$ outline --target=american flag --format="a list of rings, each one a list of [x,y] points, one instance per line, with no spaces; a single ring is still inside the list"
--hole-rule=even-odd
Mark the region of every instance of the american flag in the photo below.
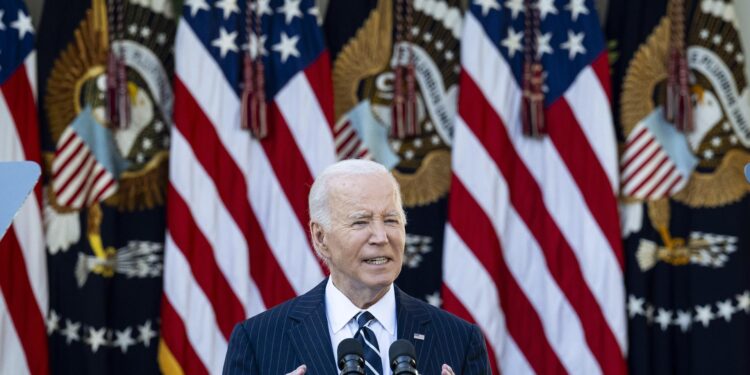
[[[41,186],[37,185],[33,193],[25,202],[5,235],[0,234],[0,374],[48,374],[47,341],[45,329],[45,318],[48,307],[47,268],[41,213]],[[36,70],[36,56],[34,50],[34,33],[30,17],[21,0],[0,0],[0,161],[30,160],[41,163],[38,125],[37,121],[35,84]]]
[[[60,205],[66,207],[78,210],[105,199],[114,194],[118,186],[116,178],[125,167],[125,160],[116,153],[110,151],[116,147],[108,130],[94,120],[90,109],[86,108],[62,133],[56,147],[55,158],[52,164],[51,186]],[[105,139],[110,141],[101,142]]]
[[[175,98],[167,205],[167,228],[162,316],[162,343],[159,356],[161,368],[167,373],[175,373],[180,368],[186,373],[221,373],[231,329],[238,322],[310,289],[323,279],[324,272],[313,251],[307,232],[307,194],[315,176],[337,159],[332,129],[332,92],[329,58],[320,29],[314,0],[253,0],[256,14],[262,17],[262,33],[249,43],[263,58],[268,109],[268,136],[258,140],[240,126],[241,87],[245,34],[245,2],[186,0],[176,36],[175,57]]]
[[[523,0],[473,0],[465,18],[462,42],[460,93],[452,156],[453,173],[444,251],[444,307],[481,326],[487,340],[495,372],[510,374],[544,373],[625,374],[626,327],[622,248],[616,206],[618,179],[617,149],[611,113],[607,53],[592,0],[532,0],[540,19],[538,52],[545,71],[545,115],[549,134],[538,139],[523,135],[521,116],[521,86],[525,11]]]

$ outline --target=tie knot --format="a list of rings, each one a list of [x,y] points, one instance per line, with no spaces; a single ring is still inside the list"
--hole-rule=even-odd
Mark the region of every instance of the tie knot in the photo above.
[[[365,326],[371,321],[375,319],[373,315],[370,312],[366,311],[362,311],[356,315],[357,325],[358,323],[359,328],[361,328]]]

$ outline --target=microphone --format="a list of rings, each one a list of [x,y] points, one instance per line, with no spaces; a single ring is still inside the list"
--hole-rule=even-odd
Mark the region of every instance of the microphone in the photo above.
[[[418,374],[416,367],[416,356],[415,349],[411,342],[405,339],[400,339],[392,343],[389,349],[389,362],[394,375],[403,375],[405,374],[414,375]]]
[[[341,371],[340,374],[343,375],[355,374],[360,375],[365,375],[363,353],[363,347],[356,339],[348,338],[342,341],[338,346],[337,351],[338,367]]]

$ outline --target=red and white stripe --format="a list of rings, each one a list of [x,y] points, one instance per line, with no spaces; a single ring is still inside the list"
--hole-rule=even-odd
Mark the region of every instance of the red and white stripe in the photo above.
[[[606,51],[581,72],[564,96],[546,108],[549,135],[541,139],[524,137],[520,118],[521,90],[515,83],[511,69],[472,14],[466,13],[462,43],[462,68],[459,103],[452,152],[452,184],[444,251],[444,302],[446,309],[480,325],[487,339],[495,372],[510,374],[547,373],[625,374],[626,328],[622,248],[620,240],[615,198],[618,185],[616,145],[609,103],[608,71]]]
[[[38,183],[32,195],[27,198],[7,232],[0,239],[0,374],[48,374],[47,342],[45,319],[48,309],[48,296],[46,256],[41,214],[41,187]],[[0,87],[0,161],[13,161],[30,160],[41,164],[41,158],[36,110],[35,73],[35,54],[31,53],[24,62]]]
[[[345,115],[336,123],[333,129],[333,133],[335,141],[336,153],[338,159],[341,160],[353,158],[358,158],[371,159],[372,156],[367,147],[360,137],[358,136],[347,115]]]
[[[622,181],[622,191],[623,195],[643,200],[652,200],[667,197],[681,190],[687,182],[687,178],[682,175],[673,161],[656,138],[655,138],[645,122],[640,122],[627,137],[624,151],[621,159]]]
[[[324,272],[312,249],[307,230],[307,194],[315,176],[337,159],[332,131],[332,108],[330,80],[323,78],[330,74],[329,57],[325,52],[311,66],[291,79],[269,106],[270,135],[259,142],[239,126],[240,99],[209,52],[202,45],[188,22],[180,22],[176,37],[176,63],[174,123],[171,140],[170,173],[167,197],[168,232],[166,241],[162,329],[164,342],[185,373],[220,373],[231,329],[240,321],[310,289],[323,279]]]
[[[58,204],[67,208],[80,209],[93,203],[107,198],[116,192],[118,186],[114,176],[100,164],[82,138],[78,136],[73,127],[68,126],[62,134],[57,144],[57,148],[52,167],[52,185]]]

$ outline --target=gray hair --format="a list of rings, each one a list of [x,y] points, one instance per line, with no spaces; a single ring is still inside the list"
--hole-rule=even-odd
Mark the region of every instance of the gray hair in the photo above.
[[[330,187],[330,182],[337,177],[355,175],[386,174],[393,184],[396,193],[397,205],[404,222],[406,218],[403,208],[399,184],[393,176],[383,165],[369,160],[357,159],[348,159],[333,164],[327,167],[315,180],[311,188],[309,195],[309,201],[310,221],[318,223],[326,230],[330,229],[331,221],[331,214],[328,202]]]

